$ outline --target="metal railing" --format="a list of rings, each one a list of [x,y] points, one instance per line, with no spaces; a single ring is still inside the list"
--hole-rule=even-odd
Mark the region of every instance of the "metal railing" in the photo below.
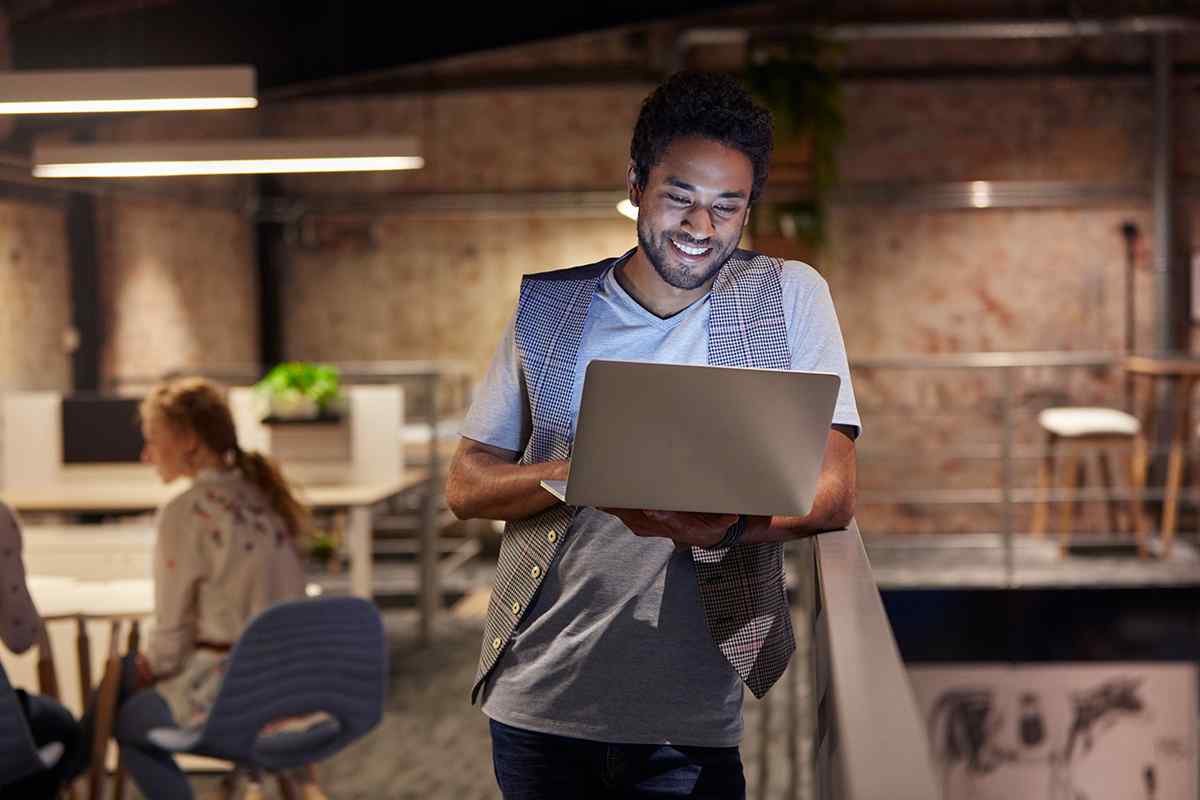
[[[935,488],[859,491],[858,502],[860,507],[881,503],[937,504],[941,503],[1000,504],[1000,532],[1003,543],[1005,572],[1011,575],[1013,570],[1014,505],[1036,500],[1036,491],[1018,489],[1015,484],[1014,460],[1039,457],[1041,449],[1017,451],[1016,438],[1017,375],[1019,370],[1037,368],[1112,369],[1120,364],[1122,353],[1083,351],[1036,351],[1032,352],[991,352],[909,357],[857,359],[850,366],[857,379],[864,371],[927,371],[931,370],[984,371],[997,374],[1000,381],[999,399],[1000,443],[973,447],[958,456],[981,460],[1000,460],[999,488],[941,489]],[[1069,498],[1091,498],[1093,493],[1055,490],[1050,497],[1054,500]],[[1123,404],[1122,398],[1116,396],[1110,405],[1119,406]],[[869,414],[863,426],[870,430]],[[1124,493],[1112,493],[1114,498],[1128,495]],[[1151,490],[1144,497],[1154,496]],[[1096,499],[1107,496],[1096,494]]]
[[[923,719],[920,713],[877,589],[856,522],[844,530],[820,534],[802,549],[812,554],[811,669],[815,715],[813,757],[815,796],[821,800],[935,800],[940,796]]]

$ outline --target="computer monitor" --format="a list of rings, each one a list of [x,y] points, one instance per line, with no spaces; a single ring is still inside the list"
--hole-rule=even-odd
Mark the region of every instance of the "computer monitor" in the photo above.
[[[140,429],[138,413],[139,398],[106,395],[82,394],[63,397],[61,408],[62,438],[62,463],[68,464],[113,463],[139,463],[144,443]]]

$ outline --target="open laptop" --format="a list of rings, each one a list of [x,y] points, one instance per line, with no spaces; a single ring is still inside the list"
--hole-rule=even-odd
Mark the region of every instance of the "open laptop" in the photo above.
[[[838,375],[824,373],[596,360],[587,366],[568,481],[542,481],[542,486],[568,505],[760,515],[804,516],[811,508],[840,383]]]

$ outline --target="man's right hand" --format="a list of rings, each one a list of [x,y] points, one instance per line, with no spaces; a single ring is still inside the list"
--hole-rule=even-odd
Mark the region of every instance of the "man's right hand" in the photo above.
[[[451,511],[460,519],[482,518],[509,521],[524,519],[546,510],[560,501],[539,485],[544,480],[566,480],[569,472],[569,460],[561,460],[525,465],[517,464],[518,453],[463,437],[452,462],[446,486],[446,498]]]

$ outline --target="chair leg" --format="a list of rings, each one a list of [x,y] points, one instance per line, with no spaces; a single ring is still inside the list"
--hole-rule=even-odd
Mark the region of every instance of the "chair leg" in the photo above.
[[[1171,552],[1177,521],[1178,500],[1186,453],[1186,442],[1189,437],[1189,405],[1192,382],[1190,379],[1181,377],[1175,386],[1174,407],[1175,414],[1171,438],[1171,444],[1168,459],[1166,496],[1164,500],[1163,519],[1161,529],[1161,558],[1168,558]]]
[[[280,796],[282,800],[300,800],[300,793],[295,783],[287,773],[278,771],[275,775],[279,790]]]
[[[239,773],[237,769],[233,769],[222,778],[220,784],[221,800],[232,800],[236,797],[239,777]]]
[[[1039,469],[1038,498],[1034,506],[1031,524],[1031,534],[1036,537],[1041,538],[1045,532],[1049,510],[1049,492],[1053,483],[1055,468],[1055,450],[1057,443],[1057,436],[1048,433],[1044,445],[1044,454]]]
[[[103,796],[107,749],[112,734],[121,677],[121,667],[119,649],[120,622],[112,621],[110,630],[109,651],[105,672],[100,685],[96,692],[96,705],[95,728],[93,734],[93,747],[89,777],[89,800],[100,800]]]
[[[1060,522],[1060,555],[1065,556],[1068,550],[1070,536],[1072,531],[1074,509],[1077,499],[1075,495],[1079,487],[1079,473],[1080,461],[1078,448],[1072,444],[1068,449],[1065,461],[1065,480],[1061,483],[1068,490],[1068,496],[1062,504]]]
[[[127,772],[123,753],[119,749],[117,766],[113,778],[113,800],[124,800],[127,780]]]
[[[1137,545],[1139,558],[1144,559],[1148,557],[1147,535],[1146,524],[1143,514],[1141,497],[1145,486],[1147,461],[1146,452],[1146,439],[1140,435],[1135,440],[1129,461],[1130,473],[1131,496],[1127,510],[1131,519]]]
[[[1114,504],[1113,495],[1114,482],[1109,453],[1107,447],[1101,447],[1097,454],[1097,459],[1100,482],[1104,491],[1104,504],[1110,532],[1119,534],[1123,530],[1118,517],[1119,508]]]

